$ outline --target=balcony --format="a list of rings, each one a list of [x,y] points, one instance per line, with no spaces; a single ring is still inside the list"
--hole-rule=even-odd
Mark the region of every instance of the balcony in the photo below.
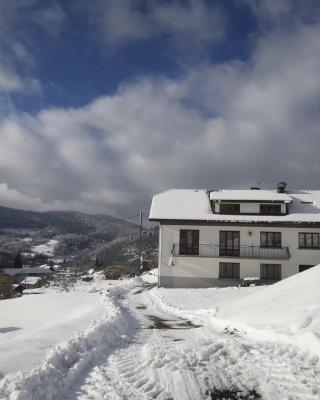
[[[286,260],[290,258],[290,253],[288,247],[275,248],[271,248],[256,246],[241,246],[238,248],[227,249],[225,248],[220,248],[220,246],[216,244],[200,244],[198,254],[180,254],[179,244],[174,242],[171,252],[173,256],[187,256],[215,258],[221,257],[222,258],[233,258],[256,259],[283,260]]]

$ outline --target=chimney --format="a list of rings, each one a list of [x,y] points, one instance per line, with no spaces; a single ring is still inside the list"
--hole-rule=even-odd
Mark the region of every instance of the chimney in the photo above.
[[[286,191],[286,189],[287,183],[282,181],[283,182],[279,182],[277,185],[277,192],[280,193],[285,193]]]

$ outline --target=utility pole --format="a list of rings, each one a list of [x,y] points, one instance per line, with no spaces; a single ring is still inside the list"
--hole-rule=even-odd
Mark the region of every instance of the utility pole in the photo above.
[[[139,269],[141,269],[142,265],[141,261],[142,245],[142,219],[143,213],[144,212],[140,211],[140,219],[139,236],[139,256],[138,260],[139,264]]]

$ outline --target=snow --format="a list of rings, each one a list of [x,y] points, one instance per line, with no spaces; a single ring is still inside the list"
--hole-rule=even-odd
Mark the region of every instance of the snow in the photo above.
[[[274,330],[291,334],[300,331],[308,331],[320,336],[320,292],[319,288],[320,276],[320,265],[293,276],[270,286],[263,287],[262,291],[254,292],[249,296],[237,300],[236,304],[229,305],[224,307],[219,314],[223,319],[230,319],[237,322],[245,323],[253,327],[262,328],[270,327]]]
[[[38,274],[51,274],[52,272],[53,271],[49,268],[37,267],[25,267],[21,268],[6,268],[1,271],[7,275],[11,275],[11,276],[15,275],[19,275]]]
[[[319,289],[320,265],[271,286],[198,289],[165,289],[156,287],[157,271],[150,271],[135,279],[119,281],[100,280],[76,285],[68,294],[49,289],[40,294],[0,302],[0,315],[6,316],[2,334],[0,328],[0,371],[6,375],[0,382],[0,398],[4,400],[63,399],[93,400],[97,399],[118,400],[180,399],[185,400],[209,399],[208,389],[235,389],[244,394],[255,389],[263,400],[319,400],[320,348],[319,344],[320,326]]]
[[[210,192],[210,199],[216,201],[224,200],[226,201],[230,200],[234,200],[245,201],[243,200],[252,201],[266,201],[283,202],[290,203],[292,200],[288,194],[284,193],[279,193],[274,190],[219,190]]]
[[[290,209],[290,213],[286,215],[266,216],[268,215],[232,215],[214,214],[211,209],[209,198],[206,190],[178,189],[172,189],[156,195],[153,198],[149,216],[150,220],[188,220],[239,222],[264,222],[268,223],[277,222],[289,223],[320,222],[320,191],[300,191],[288,194],[293,203],[289,205]]]
[[[105,311],[105,307],[99,293],[93,293],[79,289],[66,293],[56,289],[41,289],[42,294],[32,294],[13,299],[0,301],[0,313],[1,317],[0,334],[0,376],[6,374],[33,367],[45,357],[47,349],[57,344],[72,335],[78,330],[87,327],[92,320],[101,318]]]
[[[38,277],[32,276],[30,277],[26,277],[21,283],[23,284],[34,285],[39,282],[39,280],[42,278]]]
[[[40,245],[34,246],[31,249],[33,253],[39,254],[43,254],[49,256],[53,256],[54,254],[54,250],[57,244],[58,244],[58,240],[52,239],[45,243]]]

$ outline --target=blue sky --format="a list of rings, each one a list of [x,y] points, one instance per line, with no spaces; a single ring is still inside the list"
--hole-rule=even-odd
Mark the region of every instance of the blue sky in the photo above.
[[[22,27],[27,36],[19,38],[21,43],[34,59],[32,65],[17,63],[16,67],[22,73],[34,75],[41,85],[41,94],[36,93],[32,96],[17,92],[10,95],[11,100],[18,109],[32,113],[36,113],[44,107],[79,107],[102,95],[113,94],[122,83],[138,79],[146,75],[176,77],[192,66],[206,62],[216,63],[239,59],[246,60],[250,57],[250,50],[252,46],[252,37],[256,34],[257,24],[252,10],[248,3],[231,1],[204,1],[202,7],[218,14],[217,26],[208,26],[208,33],[204,37],[196,38],[193,43],[187,43],[194,32],[188,32],[188,24],[180,33],[171,28],[168,33],[165,26],[156,32],[141,38],[130,37],[130,31],[106,41],[105,34],[100,31],[98,17],[94,15],[99,9],[98,3],[108,13],[107,1],[93,2],[92,10],[87,11],[90,6],[83,1],[56,1],[48,2],[27,1],[20,2],[31,6],[16,8],[20,16],[18,26]],[[45,27],[30,21],[30,15],[36,13],[38,9],[46,9],[55,15],[59,9],[60,16],[52,17],[56,19],[54,31],[46,31]],[[192,19],[192,1],[177,2],[162,1],[154,3],[171,7],[175,4],[190,14],[188,18]],[[126,4],[132,3],[132,7],[143,16],[147,14],[148,4],[153,2],[134,1]],[[179,10],[177,8],[175,18],[179,19]],[[115,6],[120,9],[127,6]],[[93,15],[88,18],[88,11]],[[219,40],[213,39],[216,34]],[[202,0],[193,4],[201,4]],[[201,27],[195,27],[195,32]],[[113,0],[114,4],[121,3]]]
[[[0,1],[0,204],[16,207],[41,210],[54,209],[75,209],[88,212],[102,212],[119,216],[127,215],[141,208],[148,210],[153,193],[173,187],[248,187],[261,180],[263,187],[272,187],[280,180],[286,180],[292,188],[317,188],[320,165],[318,154],[319,145],[320,53],[319,2],[311,0],[211,0],[59,0],[17,0],[10,2]]]

